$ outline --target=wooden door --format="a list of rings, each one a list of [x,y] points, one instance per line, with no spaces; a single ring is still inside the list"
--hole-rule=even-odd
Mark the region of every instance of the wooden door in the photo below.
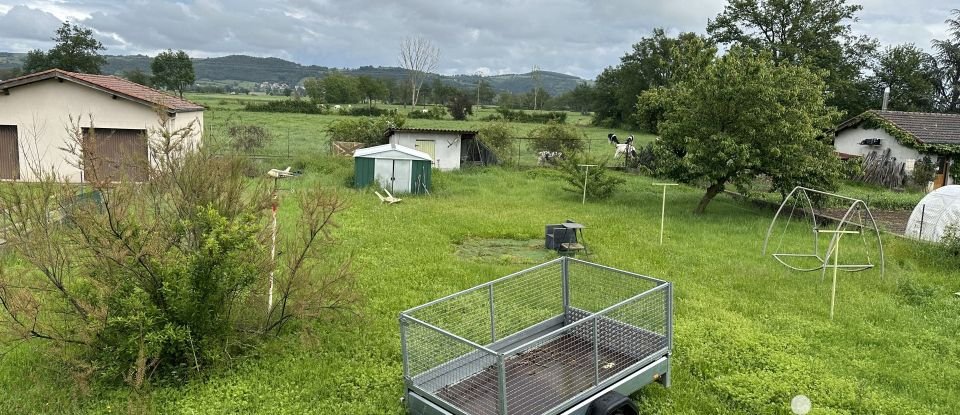
[[[121,129],[96,129],[92,136],[89,129],[84,129],[85,146],[84,153],[84,179],[88,181],[105,180],[111,181],[130,180],[139,182],[147,180],[149,168],[148,161],[148,152],[146,134],[145,130]]]
[[[436,157],[436,142],[433,140],[416,140],[415,145],[415,149],[425,153],[429,154],[432,162],[435,166],[437,164]]]
[[[948,158],[943,156],[938,158],[937,167],[937,171],[935,176],[933,189],[937,189],[946,185],[947,173],[947,166]]]
[[[0,179],[7,180],[16,180],[20,179],[19,157],[17,126],[0,125]]]

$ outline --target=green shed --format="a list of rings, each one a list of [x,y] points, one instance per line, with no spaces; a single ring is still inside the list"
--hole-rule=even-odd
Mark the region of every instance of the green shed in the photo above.
[[[429,154],[410,148],[394,144],[388,144],[367,148],[359,149],[354,152],[355,167],[355,187],[360,188],[373,184],[389,190],[393,193],[428,193],[431,186],[432,160]]]

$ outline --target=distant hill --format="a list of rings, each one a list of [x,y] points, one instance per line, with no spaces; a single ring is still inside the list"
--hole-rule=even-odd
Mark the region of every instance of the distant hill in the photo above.
[[[313,65],[304,65],[277,58],[264,58],[241,55],[232,55],[215,58],[197,58],[193,59],[197,79],[206,83],[230,82],[269,82],[297,84],[307,77],[321,77],[335,70],[350,75],[361,75],[398,80],[406,77],[406,71],[397,67],[382,67],[364,66],[353,69],[339,69]],[[524,93],[534,88],[534,81],[531,73],[524,74],[508,74],[482,77],[484,82],[488,82],[497,91],[507,91],[515,93]],[[143,55],[115,56],[108,55],[106,64],[102,69],[103,73],[117,75],[136,69],[149,73],[151,57]],[[574,76],[548,71],[540,71],[541,81],[545,90],[554,96],[573,89],[578,83],[589,82]],[[465,88],[476,86],[477,75],[458,75],[452,76],[437,75],[446,83]],[[18,67],[26,54],[0,52],[0,70]]]

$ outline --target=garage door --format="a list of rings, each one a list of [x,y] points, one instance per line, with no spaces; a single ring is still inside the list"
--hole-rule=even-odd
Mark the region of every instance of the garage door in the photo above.
[[[97,181],[101,180],[118,181],[122,180],[145,181],[148,176],[148,150],[145,130],[121,129],[101,129],[97,128],[92,138],[89,129],[84,129],[84,141],[91,140],[88,144],[89,151],[84,156],[84,180],[89,181]]]
[[[20,177],[19,160],[18,139],[16,126],[0,125],[0,179],[7,180],[18,180]]]

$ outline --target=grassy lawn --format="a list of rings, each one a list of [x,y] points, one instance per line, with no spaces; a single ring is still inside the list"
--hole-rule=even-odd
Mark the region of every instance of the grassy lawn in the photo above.
[[[340,216],[335,257],[350,257],[365,301],[361,321],[305,322],[298,331],[270,340],[229,368],[214,368],[208,376],[183,386],[154,385],[145,397],[133,397],[125,388],[77,384],[47,356],[42,342],[25,343],[0,357],[0,414],[68,413],[95,414],[135,411],[182,414],[270,413],[275,414],[403,414],[398,312],[519,270],[542,258],[535,254],[520,260],[485,254],[472,243],[480,239],[527,241],[542,238],[544,224],[572,218],[589,226],[584,235],[592,253],[588,260],[664,279],[675,283],[674,383],[669,390],[653,384],[636,395],[644,414],[789,414],[789,402],[797,393],[811,397],[815,414],[952,414],[960,405],[960,299],[952,294],[960,290],[956,258],[943,258],[937,248],[885,235],[887,277],[881,281],[877,271],[841,274],[836,319],[829,320],[829,284],[816,273],[794,273],[760,252],[772,212],[721,194],[701,217],[690,214],[703,191],[683,186],[669,189],[665,243],[659,246],[660,189],[651,178],[623,174],[628,184],[609,201],[580,203],[580,194],[565,192],[554,170],[489,168],[434,174],[435,189],[430,196],[406,196],[400,205],[383,206],[371,191],[347,189],[343,184],[353,171],[350,158],[334,159],[318,155],[326,149],[324,126],[338,116],[248,113],[217,108],[207,113],[207,128],[216,130],[231,115],[290,134],[293,153],[306,164],[305,176],[285,182],[289,194],[317,182],[344,195],[351,207]],[[409,120],[411,125],[468,128],[477,122]],[[803,247],[807,234],[802,228],[785,235],[785,245]],[[281,205],[281,228],[297,214],[290,203]],[[585,128],[590,137],[606,140],[607,129]],[[851,257],[863,254],[852,242],[843,252]],[[516,124],[516,129],[535,128],[535,124]],[[613,154],[610,146],[592,151]]]

